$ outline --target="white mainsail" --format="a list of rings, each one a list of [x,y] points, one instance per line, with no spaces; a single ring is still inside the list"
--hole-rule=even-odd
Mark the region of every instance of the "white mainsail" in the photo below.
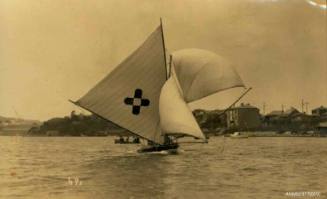
[[[100,82],[85,95],[76,102],[76,104],[106,119],[111,121],[137,135],[157,143],[162,143],[162,138],[160,129],[159,114],[159,97],[161,89],[166,80],[165,48],[163,41],[162,27],[160,25],[147,39],[141,46],[128,57]]]
[[[240,77],[231,64],[221,57],[216,54],[206,50],[196,49],[185,49],[183,50],[177,51],[172,54],[172,66],[175,70],[177,78],[181,87],[185,101],[189,103],[207,96],[217,92],[231,88],[238,87],[245,87]]]

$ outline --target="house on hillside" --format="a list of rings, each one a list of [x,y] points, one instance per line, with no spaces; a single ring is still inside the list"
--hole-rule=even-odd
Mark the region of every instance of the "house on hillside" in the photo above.
[[[261,117],[258,108],[249,104],[240,103],[242,104],[240,106],[231,108],[232,109],[227,110],[226,114],[227,128],[231,130],[243,131],[246,130],[255,130],[259,128],[261,124]]]

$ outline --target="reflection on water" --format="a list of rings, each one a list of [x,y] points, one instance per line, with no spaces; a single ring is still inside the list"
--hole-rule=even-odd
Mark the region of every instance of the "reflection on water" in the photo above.
[[[142,198],[149,196],[163,197],[166,186],[163,180],[167,174],[167,161],[159,154],[154,154],[150,156],[146,155],[139,155],[117,156],[107,157],[104,159],[99,158],[93,162],[91,162],[84,168],[87,170],[92,170],[93,180],[89,182],[94,186],[101,186],[106,187],[101,191],[103,196],[111,196],[115,198],[123,195],[131,197]]]
[[[1,153],[0,166],[0,198],[284,198],[286,192],[297,191],[321,191],[321,198],[326,197],[327,171],[327,139],[319,138],[255,138],[243,139],[211,138],[209,144],[184,144],[181,148],[181,152],[177,155],[155,154],[139,154],[135,152],[140,145],[115,145],[111,137],[92,138],[84,137],[0,137],[0,149]]]

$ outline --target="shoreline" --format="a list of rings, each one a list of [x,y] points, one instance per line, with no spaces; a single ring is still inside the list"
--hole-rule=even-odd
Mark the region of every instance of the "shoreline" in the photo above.
[[[266,138],[284,137],[306,138],[327,138],[327,136],[321,135],[260,135],[242,134],[247,136],[248,137],[246,138],[268,137]],[[120,135],[107,135],[89,136],[73,136],[69,135],[61,136],[56,136],[38,135],[27,135],[19,133],[20,134],[12,134],[4,133],[0,132],[0,136],[4,136],[9,137],[9,136],[30,137],[117,137]],[[243,138],[241,137],[233,137],[229,135],[231,134],[227,134],[223,135],[210,135],[207,137],[218,137],[235,138]],[[123,136],[126,137],[132,137],[133,135],[129,136]]]

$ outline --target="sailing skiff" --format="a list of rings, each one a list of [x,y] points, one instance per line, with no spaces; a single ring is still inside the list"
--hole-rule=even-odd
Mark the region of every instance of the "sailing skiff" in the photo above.
[[[148,141],[148,146],[141,148],[138,152],[147,152],[167,150],[176,150],[179,146],[175,138],[183,136],[189,136],[201,139],[206,141],[206,138],[195,119],[188,104],[212,94],[228,89],[236,87],[244,87],[243,82],[238,74],[228,62],[216,54],[206,50],[196,49],[186,49],[173,52],[170,56],[169,64],[166,63],[166,51],[162,23],[161,23],[150,36],[145,40],[143,44],[124,60],[112,71],[83,96],[76,101],[70,101],[76,105],[81,107],[102,118],[110,121],[125,129],[135,135]]]

